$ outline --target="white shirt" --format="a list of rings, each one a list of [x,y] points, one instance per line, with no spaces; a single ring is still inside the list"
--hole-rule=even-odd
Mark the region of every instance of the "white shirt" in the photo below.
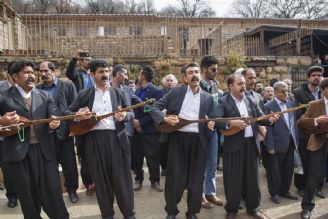
[[[189,86],[188,87],[182,105],[179,115],[179,117],[190,120],[195,120],[199,119],[200,103],[200,89],[198,93],[194,94],[193,93]],[[178,131],[187,132],[199,133],[198,123],[193,123],[178,129]]]
[[[22,97],[26,99],[31,97],[31,92],[30,90],[27,94],[18,84],[15,84],[15,85]]]
[[[249,116],[248,111],[246,106],[245,101],[246,96],[245,95],[241,101],[240,101],[231,95],[235,102],[241,116],[243,117],[247,117]],[[244,137],[253,137],[253,131],[251,125],[249,125],[245,128],[245,132]]]
[[[281,110],[281,111],[285,111],[287,110],[287,106],[286,103],[280,101],[279,99],[275,98],[274,98],[277,103],[279,106]],[[286,122],[288,128],[290,129],[290,123],[288,113],[284,113],[283,115]]]
[[[92,111],[96,113],[96,115],[104,115],[104,114],[112,112],[112,105],[110,96],[110,92],[107,88],[105,92],[97,88],[95,88],[95,96]],[[113,116],[111,116],[106,118],[99,121],[91,130],[105,130],[107,129],[112,130],[116,130]]]

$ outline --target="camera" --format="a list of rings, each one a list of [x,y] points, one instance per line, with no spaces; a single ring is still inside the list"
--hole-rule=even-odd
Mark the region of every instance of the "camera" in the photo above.
[[[79,57],[90,57],[90,52],[88,51],[83,51],[79,52]]]

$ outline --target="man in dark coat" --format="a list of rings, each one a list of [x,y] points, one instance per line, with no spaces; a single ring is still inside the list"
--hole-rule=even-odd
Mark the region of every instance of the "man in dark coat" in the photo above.
[[[136,173],[134,190],[137,191],[141,189],[143,180],[144,180],[143,173],[143,163],[145,157],[149,171],[149,179],[151,183],[152,188],[161,193],[163,190],[160,186],[160,151],[159,142],[160,132],[157,131],[154,125],[154,122],[152,118],[149,113],[145,112],[143,108],[135,109],[135,114],[134,127],[136,131],[134,134],[135,144],[133,151],[135,158],[135,173]],[[162,96],[162,91],[151,82],[155,76],[155,71],[149,66],[144,66],[139,74],[138,80],[141,86],[135,92],[138,97],[143,101],[152,98],[159,100]]]
[[[32,125],[21,130],[15,134],[4,138],[3,145],[3,161],[7,165],[9,177],[11,178],[16,192],[20,201],[24,218],[31,219],[40,219],[41,208],[51,219],[68,219],[69,215],[67,211],[63,200],[57,163],[55,157],[55,147],[50,132],[59,127],[60,123],[58,120],[53,120],[49,123]],[[57,108],[50,93],[35,89],[34,63],[26,61],[17,61],[11,68],[10,72],[15,82],[15,86],[3,91],[0,96],[0,114],[3,115],[0,119],[0,125],[10,125],[17,124],[21,116],[31,120],[35,120],[46,119],[58,114]]]
[[[320,81],[322,77],[324,71],[322,67],[318,66],[310,66],[307,71],[308,81],[301,84],[301,86],[295,89],[293,93],[294,95],[294,102],[295,106],[302,104],[307,104],[311,101],[321,99],[321,92],[319,86]],[[298,174],[294,174],[294,183],[298,191],[298,194],[303,197],[304,193],[305,186],[308,179],[308,163],[309,153],[307,149],[308,139],[309,141],[309,135],[305,133],[302,129],[298,129],[299,137],[299,146],[298,148],[304,171],[303,175]],[[322,182],[318,187],[318,191],[317,189],[316,195],[322,198],[325,197],[323,192],[321,191],[323,183],[323,179]],[[296,120],[300,119],[302,115],[306,112],[306,109],[301,109],[296,112]]]
[[[87,159],[95,185],[97,198],[101,213],[103,219],[113,219],[114,215],[114,211],[113,207],[115,194],[118,205],[125,219],[134,219],[134,201],[132,185],[132,179],[130,171],[130,147],[124,123],[133,119],[134,113],[131,111],[117,113],[113,116],[105,118],[97,122],[85,135],[86,151],[88,155]],[[90,65],[91,74],[95,83],[95,86],[85,90],[80,91],[76,100],[64,111],[64,115],[73,114],[79,115],[85,113],[94,112],[98,115],[102,115],[108,113],[116,111],[120,108],[124,108],[128,107],[125,95],[121,90],[110,86],[109,81],[109,66],[106,61],[100,60],[93,60]],[[79,120],[90,119],[90,116],[83,115]]]
[[[167,213],[167,219],[174,219],[179,212],[177,205],[181,199],[185,188],[188,188],[187,202],[188,210],[186,213],[187,219],[198,219],[196,214],[200,213],[204,178],[207,142],[207,137],[208,131],[213,130],[214,123],[210,123],[207,127],[205,123],[194,123],[181,128],[169,134],[169,150],[167,172],[165,186],[165,198],[166,204],[165,209]],[[200,79],[200,68],[198,64],[194,63],[190,63],[185,67],[184,74],[184,79],[187,84],[180,87],[174,88],[161,99],[154,104],[154,109],[151,114],[156,124],[159,125],[164,122],[174,125],[179,122],[178,116],[185,119],[201,119],[210,117],[214,114],[213,109],[213,101],[211,95],[202,90],[199,85]],[[165,108],[169,116],[165,116],[162,112]]]
[[[227,219],[232,219],[236,218],[236,214],[240,203],[242,192],[244,197],[247,213],[258,219],[265,218],[259,209],[260,203],[260,193],[258,177],[258,160],[260,152],[260,144],[258,135],[259,131],[259,125],[268,125],[278,119],[278,116],[273,116],[268,120],[253,124],[249,124],[242,120],[233,120],[218,128],[222,130],[235,128],[237,132],[230,135],[225,135],[223,147],[224,158],[223,162],[224,168],[223,174],[225,194],[227,201],[225,208],[227,212]],[[253,98],[246,94],[246,82],[244,77],[239,74],[233,74],[228,77],[227,82],[230,92],[218,100],[218,117],[251,117],[256,118],[263,115],[261,108]]]
[[[65,185],[69,198],[72,203],[76,203],[79,199],[76,191],[78,188],[78,173],[77,169],[75,153],[74,148],[74,138],[69,136],[69,132],[67,122],[63,121],[60,126],[56,131],[54,137],[56,148],[56,157],[57,161],[61,164],[65,180]],[[62,80],[56,77],[56,66],[51,62],[45,61],[39,64],[39,69],[43,83],[36,86],[39,89],[49,92],[54,99],[56,105],[60,114],[76,99],[77,93],[74,85],[71,81],[67,80]]]

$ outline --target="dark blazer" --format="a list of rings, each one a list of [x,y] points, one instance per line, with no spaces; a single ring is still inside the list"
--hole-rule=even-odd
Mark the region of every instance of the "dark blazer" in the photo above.
[[[218,99],[218,106],[217,117],[241,117],[240,113],[234,100],[230,93]],[[234,135],[230,136],[224,136],[223,152],[235,152],[241,149],[244,145],[240,143],[244,141],[244,135],[245,131],[243,130],[238,133]],[[263,115],[263,113],[258,104],[254,100],[254,98],[245,95],[245,103],[248,110],[248,114],[254,118],[259,117]],[[269,125],[269,121],[263,121],[256,124],[252,124],[253,134],[255,138],[258,151],[258,154],[260,151],[260,142],[258,136],[258,125]],[[216,126],[220,129],[226,129],[226,124],[220,123]]]
[[[78,60],[75,58],[73,58],[69,63],[66,71],[66,75],[74,84],[76,88],[77,92],[84,89],[84,83],[83,79],[82,72],[86,72],[82,69],[76,69],[76,65]]]
[[[287,123],[283,115],[282,114],[278,120],[277,120],[273,126],[268,126],[267,129],[267,133],[264,141],[266,146],[267,150],[274,149],[276,154],[277,153],[286,153],[288,149],[290,141],[290,135],[292,135],[295,145],[298,146],[298,133],[296,123],[296,117],[294,112],[289,112],[288,115],[289,119],[290,129],[288,128]],[[265,104],[265,111],[266,113],[275,112],[280,112],[281,110],[276,100],[275,99]],[[286,106],[287,104],[287,109],[291,108],[294,106],[292,102],[288,101],[287,100]]]
[[[135,113],[135,118],[138,119],[142,130],[142,134],[152,134],[157,132],[157,130],[154,125],[154,122],[152,118],[149,113],[146,112],[145,113],[143,108],[139,108],[134,111]],[[149,88],[147,90],[142,101],[144,101],[151,98],[156,98],[154,99],[159,100],[162,96],[162,91],[158,88],[152,84],[151,84]],[[141,90],[141,88],[138,88],[135,93],[138,97],[139,97]]]
[[[95,87],[91,87],[91,88],[79,91],[77,99],[63,112],[63,115],[71,115],[76,113],[80,108],[87,107],[92,111],[95,95]],[[131,121],[134,117],[134,113],[128,110],[126,120],[121,122],[114,120],[115,122],[116,132],[120,145],[125,151],[130,152],[130,148],[127,133],[124,122]],[[119,88],[109,87],[110,96],[111,98],[112,108],[113,112],[117,110],[118,106],[125,108],[129,106],[128,102],[125,95]]]
[[[167,111],[167,115],[179,115],[187,90],[188,86],[182,86],[173,88],[172,88],[170,92],[168,93],[154,104],[154,110],[150,112],[150,113],[154,120],[158,126],[162,121],[165,116],[162,112],[165,108]],[[211,95],[204,91],[200,89],[200,105],[199,118],[202,119],[207,115],[211,118],[216,113],[213,110],[213,100]],[[198,123],[200,139],[202,148],[206,151],[207,141],[207,134],[209,130],[207,128],[206,123]]]
[[[3,89],[9,88],[8,82],[5,80],[1,81],[0,82],[0,90],[5,90]]]
[[[71,81],[67,80],[65,80],[57,79],[57,89],[56,93],[54,97],[54,101],[58,109],[60,116],[64,110],[70,105],[71,105],[76,98],[77,98],[77,94],[76,89],[74,85]],[[62,140],[67,138],[69,134],[69,131],[68,126],[66,121],[62,121],[59,128],[56,131],[57,137]],[[38,89],[42,89],[43,85],[44,84],[39,84],[36,86]]]
[[[32,112],[30,112],[24,102],[23,98],[19,92],[16,87],[11,87],[1,92],[0,99],[0,114],[2,115],[8,112],[15,111],[18,115],[26,117],[26,118],[35,120],[48,118],[53,115],[59,115],[57,108],[50,93],[36,89],[31,90],[32,100]],[[25,137],[23,142],[20,141],[18,134],[10,136],[4,138],[3,145],[3,158],[4,162],[14,162],[21,161],[26,155],[29,149],[29,141],[30,127],[24,129],[24,133]],[[44,124],[34,125],[37,138],[39,141],[42,154],[46,160],[50,160],[55,159],[55,152],[54,143],[51,139],[49,133],[50,129],[48,123]]]
[[[249,96],[253,98],[255,101],[260,107],[263,112],[264,110],[264,98],[261,94],[257,92],[252,90],[252,93],[249,93]]]

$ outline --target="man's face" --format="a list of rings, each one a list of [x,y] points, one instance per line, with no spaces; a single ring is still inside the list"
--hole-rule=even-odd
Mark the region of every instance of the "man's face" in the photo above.
[[[238,76],[234,79],[236,80],[231,84],[229,86],[230,91],[234,97],[239,98],[243,98],[245,94],[246,88],[246,81],[244,77],[242,76]]]
[[[212,65],[207,68],[204,67],[203,70],[205,74],[205,79],[208,80],[214,80],[218,72],[218,65],[216,64],[214,64]]]
[[[288,92],[290,93],[292,89],[292,81],[291,80],[287,80],[287,79],[282,82],[285,82],[287,84]]]
[[[96,71],[97,72],[91,72],[91,74],[97,86],[103,86],[107,84],[108,84],[109,80],[109,76],[110,76],[109,72],[109,68],[108,67],[102,68],[104,67],[98,67]]]
[[[200,69],[197,67],[188,67],[186,70],[185,76],[184,79],[185,81],[191,88],[199,86],[200,78]]]
[[[274,96],[274,91],[272,87],[265,87],[264,90],[263,94],[266,99],[268,100],[272,100]]]
[[[308,77],[309,83],[313,86],[318,86],[321,80],[322,74],[320,71],[315,71],[311,73],[309,79]]]
[[[41,62],[39,69],[41,76],[41,78],[43,82],[51,84],[55,79],[56,77],[55,72],[50,69],[49,70],[48,63],[44,62],[42,64]]]
[[[27,92],[31,90],[35,87],[35,77],[33,68],[29,66],[25,66],[21,71],[16,74],[13,74],[13,77],[15,81],[15,83],[19,85],[23,90]]]
[[[89,69],[90,67],[90,63],[92,60],[92,58],[90,57],[84,57],[86,58],[81,58],[81,66],[85,69]]]
[[[326,86],[326,88],[325,86],[323,90],[322,90],[326,99],[328,99],[328,86]]]
[[[260,93],[263,91],[263,87],[264,87],[262,83],[257,83],[255,86],[255,90]]]
[[[246,89],[248,90],[252,90],[254,87],[256,80],[256,75],[254,71],[250,70],[248,70],[245,76],[246,85]]]
[[[275,91],[275,97],[282,102],[286,102],[287,98],[288,90],[287,86],[286,86],[282,87],[282,88]]]
[[[324,58],[325,62],[328,63],[328,55],[325,55]]]
[[[122,69],[121,71],[117,72],[117,78],[120,84],[124,84],[124,80],[128,80],[128,74],[127,69]],[[111,72],[110,73],[111,75]]]
[[[173,86],[173,77],[170,75],[168,75],[168,77],[167,75],[165,79],[166,83],[166,88],[171,89]]]

